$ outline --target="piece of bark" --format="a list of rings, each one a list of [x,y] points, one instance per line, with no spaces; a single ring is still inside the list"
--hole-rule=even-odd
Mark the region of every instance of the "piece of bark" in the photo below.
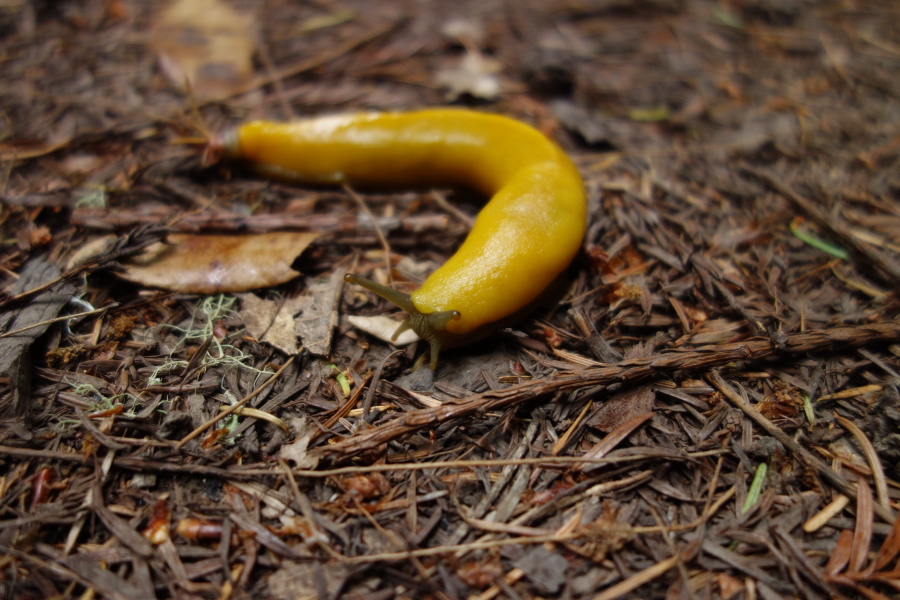
[[[0,338],[0,376],[9,377],[14,410],[21,415],[24,411],[31,391],[32,361],[31,353],[34,342],[48,330],[49,324],[36,325],[58,316],[61,310],[73,296],[75,289],[71,284],[61,283],[38,295],[25,305],[14,304],[0,315],[0,332],[11,332],[29,328],[7,337]],[[10,292],[10,296],[14,297],[29,290],[42,286],[59,278],[61,273],[56,266],[41,256],[25,263],[18,281]]]

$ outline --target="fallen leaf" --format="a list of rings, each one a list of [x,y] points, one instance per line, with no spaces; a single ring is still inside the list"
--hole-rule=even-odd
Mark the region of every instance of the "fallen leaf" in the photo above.
[[[318,235],[310,233],[292,232],[275,232],[256,235],[232,236],[172,234],[165,243],[154,244],[144,253],[125,265],[125,271],[118,274],[124,278],[142,284],[184,293],[198,293],[205,294],[246,291],[281,284],[300,274],[290,267],[294,260]]]
[[[648,412],[631,418],[623,422],[614,430],[610,432],[599,442],[586,451],[582,457],[596,460],[605,456],[614,449],[633,432],[654,416],[654,412]],[[601,466],[599,463],[577,463],[569,467],[573,470],[591,471]]]
[[[614,430],[623,423],[635,417],[652,411],[655,399],[655,389],[650,383],[629,388],[617,393],[602,405],[598,409],[591,417],[586,424],[603,432],[609,432]]]
[[[247,329],[248,333],[261,341],[269,344],[287,354],[297,354],[299,350],[293,315],[303,308],[307,302],[304,297],[297,297],[278,302],[261,298],[253,294],[239,294],[242,306],[239,315]]]
[[[163,10],[151,33],[151,46],[159,61],[161,71],[173,85],[183,90],[188,84],[194,96],[200,100],[222,98],[245,86],[252,73],[252,57],[254,46],[255,29],[253,19],[237,11],[223,0],[176,0]]]
[[[347,317],[348,322],[358,329],[382,341],[398,346],[404,346],[415,342],[421,339],[413,330],[407,330],[400,334],[396,340],[392,340],[392,336],[401,323],[387,316],[358,316],[352,315]]]
[[[354,498],[362,500],[370,500],[377,497],[387,495],[391,489],[390,481],[381,473],[375,472],[350,475],[337,482],[350,498]]]

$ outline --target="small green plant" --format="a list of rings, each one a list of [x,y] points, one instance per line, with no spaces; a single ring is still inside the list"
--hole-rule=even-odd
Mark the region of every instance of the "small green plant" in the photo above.
[[[109,410],[121,404],[123,399],[131,398],[131,394],[125,393],[117,394],[109,397],[105,396],[93,385],[89,383],[70,382],[66,380],[71,386],[74,393],[89,399],[91,406],[88,412],[97,412]]]
[[[744,504],[741,510],[741,514],[745,513],[753,507],[758,501],[760,497],[767,472],[767,463],[763,462],[758,465]]]
[[[110,396],[106,396],[99,391],[94,385],[84,382],[74,382],[67,379],[62,380],[69,385],[74,393],[87,399],[89,406],[86,412],[91,413],[113,410],[116,407],[124,404],[130,399],[134,399],[129,410],[133,413],[139,405],[139,399],[127,392]],[[58,419],[56,425],[59,430],[65,430],[80,426],[80,421],[76,419]]]

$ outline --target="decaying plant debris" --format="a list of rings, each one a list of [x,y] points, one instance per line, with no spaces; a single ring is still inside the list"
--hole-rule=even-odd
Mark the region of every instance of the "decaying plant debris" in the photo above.
[[[186,47],[159,33],[211,18],[223,2],[181,3],[84,0],[54,3],[12,2],[0,9],[2,220],[0,338],[0,598],[594,598],[892,598],[900,594],[900,303],[900,13],[893,2],[455,2],[229,3],[231,50],[217,55],[216,27],[201,28]],[[394,315],[390,308],[340,281],[347,270],[411,287],[454,251],[478,207],[463,190],[328,190],[267,181],[215,160],[204,144],[212,135],[247,118],[285,119],[334,111],[430,107],[450,101],[523,119],[560,141],[581,169],[590,195],[591,224],[563,301],[479,345],[443,354],[437,371],[412,370],[422,348],[395,348],[350,326],[347,315]],[[287,230],[318,236],[290,269],[303,275],[247,296],[170,293],[121,280],[122,264],[172,233],[233,235]],[[299,331],[303,350],[290,353]]]

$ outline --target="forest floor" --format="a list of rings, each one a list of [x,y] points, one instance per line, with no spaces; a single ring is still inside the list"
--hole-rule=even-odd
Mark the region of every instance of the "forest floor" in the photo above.
[[[11,0],[0,5],[0,560],[0,598],[351,598],[370,600],[397,598],[891,598],[900,594],[900,34],[896,1],[590,0],[251,1]],[[359,328],[398,313],[385,302],[342,281],[348,271],[411,290],[455,251],[484,200],[458,189],[368,189],[319,187],[269,180],[215,155],[221,134],[250,119],[288,120],[331,113],[448,106],[501,114],[528,123],[563,146],[583,175],[588,197],[589,225],[560,301],[477,344],[441,353],[436,371],[419,367],[426,345],[395,346]],[[161,240],[184,253],[150,272],[138,265]]]

